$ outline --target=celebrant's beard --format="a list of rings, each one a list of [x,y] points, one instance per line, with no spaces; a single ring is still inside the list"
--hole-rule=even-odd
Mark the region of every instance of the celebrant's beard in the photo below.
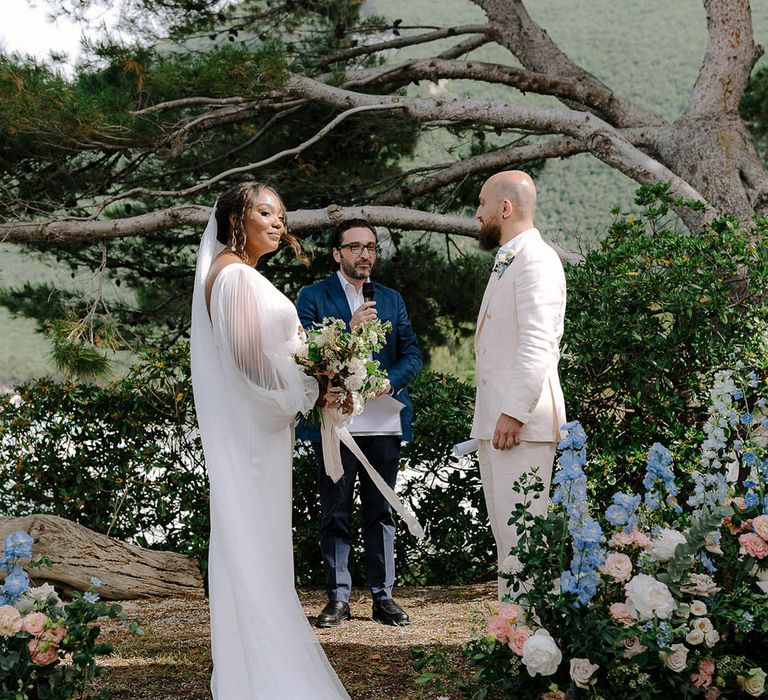
[[[478,239],[479,247],[485,251],[491,251],[499,247],[501,235],[501,231],[497,222],[482,222],[481,230]]]
[[[344,258],[341,258],[340,265],[341,263],[341,268],[348,278],[360,280],[366,280],[369,278],[372,267],[372,265],[365,270],[364,271],[356,269],[355,264],[348,261]]]

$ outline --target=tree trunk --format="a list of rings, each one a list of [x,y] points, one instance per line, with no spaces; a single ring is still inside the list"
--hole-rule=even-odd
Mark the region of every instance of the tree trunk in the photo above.
[[[103,584],[95,589],[104,600],[122,600],[157,596],[162,597],[204,597],[201,575],[197,563],[192,559],[177,553],[149,550],[114,539],[57,516],[36,514],[22,517],[0,517],[0,538],[21,529],[34,537],[33,557],[48,556],[53,564],[28,571],[31,577],[39,583],[46,581],[65,591],[77,590],[84,591],[89,588],[93,577],[99,578]]]

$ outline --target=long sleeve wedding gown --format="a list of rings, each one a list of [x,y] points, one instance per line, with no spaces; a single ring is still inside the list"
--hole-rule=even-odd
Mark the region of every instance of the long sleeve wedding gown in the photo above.
[[[298,341],[299,322],[293,304],[256,270],[243,264],[230,264],[220,271],[212,289],[209,317],[205,302],[205,280],[212,261],[222,246],[216,242],[216,221],[212,215],[200,246],[194,290],[192,328],[192,372],[195,403],[210,484],[211,531],[209,565],[212,650],[214,665],[211,687],[214,700],[349,700],[307,621],[294,588],[291,510],[292,423],[296,413],[311,408],[317,396],[317,383],[303,374],[292,358]]]

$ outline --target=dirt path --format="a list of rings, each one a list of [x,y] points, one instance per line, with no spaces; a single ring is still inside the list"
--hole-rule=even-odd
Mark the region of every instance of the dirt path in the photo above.
[[[395,598],[411,615],[412,625],[403,629],[376,624],[370,619],[371,601],[364,591],[356,591],[351,603],[352,620],[337,629],[315,630],[329,658],[353,700],[436,700],[435,690],[415,684],[416,675],[411,662],[411,647],[441,644],[456,650],[472,636],[484,611],[495,600],[495,582],[475,586],[443,588],[397,589]],[[182,599],[159,599],[124,604],[126,611],[139,619],[146,634],[141,637],[131,636],[119,624],[109,623],[102,626],[104,640],[115,644],[116,654],[100,662],[108,671],[98,684],[111,690],[114,700],[211,700],[208,688],[211,668],[207,603]],[[307,591],[299,595],[310,622],[325,603],[324,592]]]

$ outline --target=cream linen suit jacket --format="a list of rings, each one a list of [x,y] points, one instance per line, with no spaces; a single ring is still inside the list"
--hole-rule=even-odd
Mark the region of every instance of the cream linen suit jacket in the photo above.
[[[500,277],[496,271],[491,274],[480,308],[475,339],[477,391],[471,438],[492,439],[497,421],[502,412],[524,423],[521,439],[528,441],[549,442],[560,440],[560,426],[566,422],[564,402],[557,369],[559,358],[559,343],[562,336],[566,301],[566,288],[563,267],[555,250],[544,242],[537,229],[528,229],[512,239],[515,258]]]

